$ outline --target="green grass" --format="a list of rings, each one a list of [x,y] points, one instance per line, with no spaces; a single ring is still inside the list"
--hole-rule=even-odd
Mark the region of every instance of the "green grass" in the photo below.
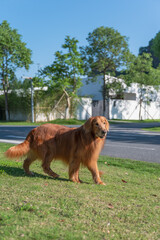
[[[143,130],[151,131],[156,132],[160,132],[160,127],[154,127],[152,128],[144,128]]]
[[[37,122],[33,123],[28,121],[24,122],[26,121],[12,121],[6,122],[8,121],[0,121],[0,125],[40,125],[46,123],[62,124],[63,126],[63,124],[66,125],[80,125],[84,124],[85,120],[69,119],[57,119],[55,120],[54,120],[46,122]]]
[[[28,121],[24,122],[26,121],[12,121],[6,122],[8,121],[0,121],[0,125],[27,125],[25,126],[32,125],[40,125],[46,123],[50,123],[66,125],[80,125],[84,124],[86,120],[69,119],[58,119],[54,120],[46,122],[37,122],[33,123]],[[128,122],[131,123],[141,123],[160,122],[160,120],[121,120],[115,119],[117,120],[110,120],[108,121],[112,124],[120,123],[118,122],[124,123]]]
[[[128,120],[114,119],[115,120],[110,120],[112,124],[113,123],[121,122],[124,123],[122,122],[127,123],[151,123],[160,122],[160,119],[154,119],[156,120],[151,119],[141,120]]]
[[[85,182],[82,184],[76,184],[68,181],[67,167],[59,162],[53,162],[52,167],[62,178],[55,180],[49,177],[44,174],[38,161],[31,166],[33,172],[35,172],[35,177],[30,177],[26,176],[22,168],[22,160],[9,160],[4,157],[3,153],[11,144],[0,143],[0,239],[9,240],[20,240],[18,239],[33,240],[55,239],[62,240],[79,240],[83,239],[96,240],[113,239],[132,240],[156,240],[160,239],[159,222],[160,224],[160,164],[156,164],[129,160],[119,159],[101,156],[98,163],[99,167],[104,173],[102,177],[103,181],[108,185],[104,186],[94,185],[91,176],[87,169],[82,168],[80,172],[80,178]]]

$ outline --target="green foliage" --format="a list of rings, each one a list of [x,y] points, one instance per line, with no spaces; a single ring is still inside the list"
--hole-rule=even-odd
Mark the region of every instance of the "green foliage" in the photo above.
[[[32,79],[33,83],[33,87],[38,87],[42,89],[42,88],[46,86],[46,83],[42,77],[36,76]]]
[[[74,38],[70,38],[68,35],[65,39],[65,43],[62,46],[63,50],[67,51],[67,53],[63,53],[62,51],[57,51],[55,54],[55,59],[51,65],[46,67],[41,71],[41,75],[49,78],[49,84],[47,84],[55,90],[53,91],[58,91],[62,93],[66,96],[66,111],[65,116],[66,118],[70,117],[70,114],[73,115],[72,109],[75,109],[72,107],[73,99],[78,96],[77,95],[77,91],[80,87],[82,83],[81,84],[81,79],[80,77],[83,73],[83,62],[78,51],[78,49],[77,45],[78,41]]]
[[[64,125],[81,125],[85,123],[85,120],[78,120],[73,118],[71,119],[57,119],[45,122],[37,122],[33,123],[28,121],[23,122],[25,121],[18,122],[18,121],[5,122],[7,121],[0,121],[0,125],[12,125],[19,126],[23,125],[30,126],[34,125],[38,126],[36,125],[41,125],[47,123],[57,124]],[[0,99],[1,101],[1,97]]]
[[[31,100],[30,93],[24,83],[24,85],[23,86],[23,82],[19,81],[16,79],[15,80],[11,82],[10,86],[11,90],[8,94],[8,104],[10,111],[11,112],[16,114],[17,113],[25,113],[26,115],[30,112]],[[5,98],[3,94],[1,97],[0,95],[0,107],[2,107],[3,108],[5,100]]]
[[[9,88],[9,83],[15,76],[15,72],[16,68],[21,68],[23,67],[28,70],[29,69],[29,65],[32,63],[31,58],[31,50],[26,47],[26,43],[22,41],[22,36],[18,33],[16,29],[12,29],[7,21],[3,21],[0,25],[0,73],[2,81],[2,84],[5,96],[5,106],[6,120],[9,120],[8,105],[8,100],[7,95]]]
[[[153,40],[153,44],[152,49],[156,57],[157,56],[159,59],[160,61],[160,32],[158,32]]]
[[[121,35],[118,31],[113,29],[113,28],[104,27],[100,27],[96,29],[91,33],[89,33],[87,38],[88,44],[88,46],[84,47],[81,48],[81,52],[84,60],[86,68],[86,72],[92,75],[97,74],[105,74],[109,72],[114,72],[126,64],[130,55],[128,47],[127,39],[126,37]]]
[[[103,94],[103,114],[106,115],[105,110],[106,112],[105,100],[109,98],[109,92],[113,87],[114,92],[116,90],[120,92],[120,85],[114,82],[113,84],[106,79],[106,75],[109,74],[114,75],[116,71],[122,69],[127,63],[130,59],[131,54],[130,54],[126,37],[121,35],[118,31],[112,28],[105,27],[101,26],[103,27],[96,28],[93,32],[88,34],[87,40],[89,45],[81,48],[82,59],[84,60],[85,66],[85,72],[90,76],[94,76],[98,74],[103,74],[103,86],[102,90]],[[108,108],[108,119],[109,117],[109,106]]]
[[[44,68],[42,72],[41,72],[43,76],[48,77],[50,80],[49,84],[55,88],[53,89],[59,89],[62,91],[65,89],[69,95],[73,95],[74,93],[76,96],[77,91],[81,85],[81,81],[80,77],[83,73],[83,63],[79,53],[78,50],[77,44],[78,42],[79,41],[74,38],[70,38],[68,35],[65,39],[65,43],[62,46],[63,49],[67,51],[67,53],[63,53],[62,51],[57,51],[55,54],[55,59],[51,65]]]
[[[48,85],[55,89],[61,90],[62,91],[69,85],[68,72],[69,68],[68,67],[65,63],[66,57],[67,56],[61,53],[63,52],[57,51],[55,54],[55,59],[54,61],[51,65],[44,68],[41,73],[43,75],[41,76],[48,77],[49,79],[49,83]]]
[[[159,84],[159,79],[160,81],[159,74],[159,70],[152,67],[152,63],[153,59],[152,60],[151,54],[145,53],[142,54],[137,57],[134,58],[134,59],[130,64],[128,69],[127,69],[125,77],[128,82],[130,83],[132,82],[137,83],[141,86],[139,87],[151,85],[154,86]]]
[[[3,73],[4,70],[4,74],[8,76],[13,72],[15,71],[15,68],[20,68],[24,67],[28,70],[29,69],[29,65],[32,63],[31,58],[31,50],[26,47],[26,43],[22,42],[22,39],[21,41],[22,36],[18,33],[16,29],[12,29],[7,21],[3,21],[0,25],[0,67]]]
[[[12,79],[12,80],[10,83],[10,90],[11,90],[8,94],[8,104],[10,111],[8,112],[11,112],[15,114],[20,113],[20,112],[25,114],[27,115],[30,111],[31,100],[30,93],[28,90],[28,85],[24,84],[22,83],[24,82],[19,81],[15,78],[16,79]],[[5,97],[6,96],[2,95],[0,97],[0,108],[4,110],[5,101]],[[4,119],[4,116],[2,116],[0,117]]]
[[[131,82],[137,83],[139,84],[140,96],[139,102],[140,104],[139,119],[141,119],[141,110],[142,102],[143,102],[145,98],[146,100],[149,99],[149,94],[153,92],[152,91],[150,88],[151,86],[155,86],[159,85],[160,81],[160,70],[152,67],[152,63],[153,59],[152,60],[151,54],[145,53],[142,54],[137,57],[133,58],[135,59],[130,63],[129,67],[126,72],[125,78],[128,83],[133,83]]]
[[[152,54],[151,55],[153,59],[153,67],[156,68],[157,68],[160,63],[160,59],[157,57],[156,56],[153,50],[153,45],[154,39],[151,39],[149,42],[148,46],[144,47],[140,47],[139,50],[139,55],[143,55],[141,54],[146,53]]]
[[[13,91],[9,94],[8,95],[8,99],[9,109],[16,114],[18,112],[24,113],[28,114],[30,111],[30,107],[31,105],[30,100],[31,102],[30,98],[30,95],[27,93],[23,92],[23,90],[19,90],[21,91]]]
[[[151,131],[156,132],[160,132],[160,127],[153,127],[151,128],[144,128],[143,130]]]

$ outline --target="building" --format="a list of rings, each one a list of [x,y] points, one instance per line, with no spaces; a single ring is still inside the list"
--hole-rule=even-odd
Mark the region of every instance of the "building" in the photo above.
[[[50,121],[59,118],[65,118],[65,112],[66,108],[65,105],[66,105],[64,101],[60,102],[61,101],[57,101],[61,104],[58,105],[57,103],[53,103],[53,107],[48,106],[44,107],[41,107],[40,104],[35,101],[36,102],[34,106],[34,118],[35,122],[41,122]],[[76,102],[76,106],[74,114],[74,117],[80,120],[86,120],[90,117],[92,116],[92,99],[90,98],[83,97],[75,100]],[[12,107],[9,112],[10,120],[13,121],[31,121],[32,117],[31,109]],[[0,120],[5,120],[5,111],[4,104],[3,102],[1,103],[0,101]],[[19,95],[23,94],[24,98],[25,99],[27,98],[26,97],[23,91],[24,90],[15,90],[16,94]],[[40,90],[46,91],[47,89],[46,87],[42,89],[40,88],[36,88],[35,86],[34,91],[34,92]],[[0,92],[0,96],[5,94],[4,93],[1,89]],[[28,89],[29,93],[32,92],[30,91],[32,90]],[[8,93],[9,94],[11,93],[11,89]]]
[[[106,102],[106,107],[105,116],[109,119],[133,120],[137,120],[142,119],[142,120],[149,119],[160,119],[160,88],[155,89],[153,86],[143,87],[143,101],[141,101],[141,89],[137,83],[132,83],[130,87],[127,86],[122,79],[114,78],[116,77],[106,76],[106,81],[113,82],[120,82],[123,89],[123,93],[119,96],[113,91],[110,89],[109,93],[110,97]],[[103,80],[103,76],[98,76],[96,81],[91,82],[87,77],[82,79],[83,85],[79,90],[78,94],[80,98],[77,99],[75,117],[80,120],[85,120],[92,116],[103,115],[103,97],[102,92]],[[45,108],[41,107],[37,104],[35,107],[35,112],[34,116],[36,121],[48,121],[53,120],[57,118],[65,118],[65,104],[62,103],[62,105],[59,109],[47,107]],[[31,120],[31,111],[27,112],[18,110],[20,109],[10,109],[10,120],[14,121],[18,120],[22,121]],[[4,119],[4,106],[2,110],[0,104],[0,120]],[[2,92],[4,91],[0,91],[0,95],[5,93]],[[34,91],[40,90],[35,88]],[[47,89],[43,89],[44,91]]]
[[[130,119],[135,120],[144,119],[142,120],[149,119],[160,119],[160,87],[158,91],[152,86],[144,87],[142,91],[143,91],[143,101],[141,101],[141,89],[137,83],[132,83],[130,87],[127,86],[122,79],[114,78],[116,77],[106,76],[106,80],[111,82],[116,81],[120,81],[123,88],[123,94],[119,98],[114,91],[110,91],[109,96],[110,94],[110,98],[106,104],[106,117],[110,119],[116,119],[128,120]],[[103,80],[103,76],[98,76],[96,81],[92,82],[88,81],[88,77],[83,79],[83,85],[79,91],[79,95],[81,96],[92,97],[92,115],[94,116],[99,115],[103,115],[103,97],[102,92]]]

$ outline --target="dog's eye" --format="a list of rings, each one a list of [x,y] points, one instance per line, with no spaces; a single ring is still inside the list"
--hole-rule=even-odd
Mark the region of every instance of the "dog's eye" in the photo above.
[[[94,125],[99,126],[99,124],[97,123]]]
[[[104,126],[106,123],[107,122],[104,122]]]

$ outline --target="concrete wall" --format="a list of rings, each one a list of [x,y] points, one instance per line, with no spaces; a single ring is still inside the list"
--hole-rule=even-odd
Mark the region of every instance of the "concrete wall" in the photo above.
[[[124,100],[110,100],[110,119],[121,119],[126,120],[130,119],[135,120],[139,120],[140,103],[139,105],[137,102],[138,101]],[[160,119],[160,102],[152,102],[149,104],[146,103],[148,102],[143,102],[145,103],[142,103],[141,115],[141,119],[143,120],[148,119]]]
[[[110,119],[135,120],[139,120],[139,116],[140,106],[137,101],[129,100],[111,100],[110,98],[109,103],[109,118],[107,115],[106,117]],[[160,102],[152,102],[149,104],[146,103],[148,102],[144,102],[143,104],[142,102],[141,114],[141,118],[142,120],[149,119],[160,119]],[[95,116],[99,115],[103,115],[103,102],[102,100],[100,101],[93,101],[92,108],[92,115]],[[106,107],[108,107],[107,104],[107,100],[106,103]]]
[[[76,118],[80,120],[86,120],[92,116],[92,99],[90,98],[81,98],[78,102],[78,104],[76,114]]]
[[[77,101],[77,109],[75,115],[76,118],[80,120],[86,120],[90,117],[92,116],[92,99],[90,98],[82,98]],[[38,106],[35,112],[35,121],[37,122],[41,122],[50,121],[59,118],[64,118],[65,113],[63,111],[62,113],[55,110],[54,111],[50,111],[49,107],[46,112],[46,109],[38,109]],[[15,111],[17,112],[10,112],[10,120],[13,121],[23,121],[30,120],[31,122],[31,113],[23,113],[17,110]]]
[[[125,99],[114,99],[114,95],[111,91],[110,94],[113,98],[109,100],[109,118],[112,119],[130,119],[139,120],[139,113],[140,107],[139,103],[141,94],[141,90],[139,87],[138,83],[132,83],[131,86],[127,87],[124,82],[124,87],[123,98]],[[144,119],[160,119],[160,88],[156,90],[154,87],[150,86],[146,87],[144,85],[143,94],[143,101],[141,113],[141,118]],[[102,92],[103,78],[102,76],[98,76],[96,82],[89,82],[89,84],[87,84],[87,80],[88,78],[83,79],[83,83],[84,85],[80,88],[79,93],[80,95],[85,96],[91,96],[93,100],[92,109],[92,115],[94,116],[99,115],[103,115],[103,103],[102,98],[103,100]],[[106,100],[106,114],[108,111],[108,104]],[[111,76],[111,80],[115,80],[115,78]],[[119,78],[118,82],[119,81],[123,82],[123,80]],[[106,76],[106,80],[108,81],[108,76]],[[146,103],[149,102],[149,104]]]

